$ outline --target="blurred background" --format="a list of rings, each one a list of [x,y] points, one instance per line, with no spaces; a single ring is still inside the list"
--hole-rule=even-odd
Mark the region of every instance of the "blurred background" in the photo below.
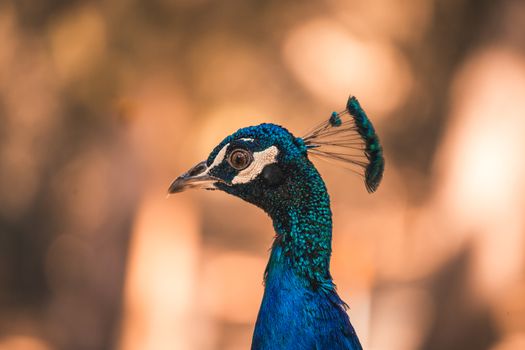
[[[383,143],[388,162],[383,183],[376,194],[368,195],[361,180],[343,169],[317,162],[332,197],[334,217],[333,275],[366,350],[454,349],[525,350],[525,157],[525,2],[517,0],[367,0],[267,1],[141,0],[4,0],[0,2],[0,350],[79,350],[248,349],[263,289],[262,277],[273,235],[272,223],[261,210],[220,192],[194,191],[166,198],[167,187],[174,178],[204,158],[223,137],[241,127],[266,122],[282,124],[299,136],[333,112],[343,108],[349,93],[357,96],[373,121]]]

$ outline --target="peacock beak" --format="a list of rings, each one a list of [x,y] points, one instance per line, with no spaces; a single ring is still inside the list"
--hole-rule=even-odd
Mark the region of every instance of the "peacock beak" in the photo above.
[[[178,193],[190,188],[194,188],[215,189],[214,183],[221,180],[208,174],[208,169],[206,161],[202,161],[180,176],[172,182],[168,189],[168,194]]]

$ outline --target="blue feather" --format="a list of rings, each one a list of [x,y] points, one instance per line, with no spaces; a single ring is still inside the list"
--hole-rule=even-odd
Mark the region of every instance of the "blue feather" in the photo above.
[[[345,305],[333,289],[326,290],[322,289],[312,290],[301,277],[296,274],[293,267],[287,262],[282,247],[274,247],[269,264],[268,276],[266,280],[264,296],[257,320],[252,342],[252,350],[273,350],[336,349],[355,350],[362,349],[361,345],[345,311]]]

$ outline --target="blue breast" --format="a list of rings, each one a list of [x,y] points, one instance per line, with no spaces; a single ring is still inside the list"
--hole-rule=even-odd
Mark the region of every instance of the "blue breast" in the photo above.
[[[297,274],[284,256],[282,248],[278,246],[274,246],[268,268],[264,296],[255,327],[252,344],[252,350],[299,350],[312,349],[321,350],[344,349],[353,350],[362,349],[356,334],[344,309],[344,303],[334,290],[313,290],[305,279]]]

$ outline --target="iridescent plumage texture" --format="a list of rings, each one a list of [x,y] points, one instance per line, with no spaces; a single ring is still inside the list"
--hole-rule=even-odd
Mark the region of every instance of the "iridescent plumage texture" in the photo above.
[[[328,121],[319,126],[305,138],[296,137],[283,127],[272,124],[264,124],[243,128],[228,136],[214,148],[207,160],[198,164],[173,182],[169,190],[172,194],[188,188],[200,187],[220,190],[238,197],[263,209],[272,219],[276,235],[264,275],[265,291],[255,327],[252,343],[252,350],[329,350],[336,349],[357,350],[362,349],[355,331],[346,312],[347,306],[338,295],[329,270],[331,254],[332,230],[332,216],[329,196],[324,181],[309,158],[309,153],[326,155],[331,154],[326,148],[328,136],[336,136],[335,140],[341,147],[348,142],[348,134],[359,138],[364,159],[358,161],[351,157],[339,159],[364,167],[367,189],[375,190],[381,178],[383,167],[382,151],[373,127],[355,99],[350,98],[346,112],[352,115],[352,123],[341,120],[345,113],[333,113]]]
[[[385,165],[382,148],[379,139],[371,122],[355,97],[351,96],[347,102],[346,109],[339,113],[333,112],[328,121],[323,122],[303,137],[306,144],[312,154],[318,157],[343,163],[343,166],[348,165],[350,170],[364,177],[366,187],[369,192],[375,192],[381,181]]]

